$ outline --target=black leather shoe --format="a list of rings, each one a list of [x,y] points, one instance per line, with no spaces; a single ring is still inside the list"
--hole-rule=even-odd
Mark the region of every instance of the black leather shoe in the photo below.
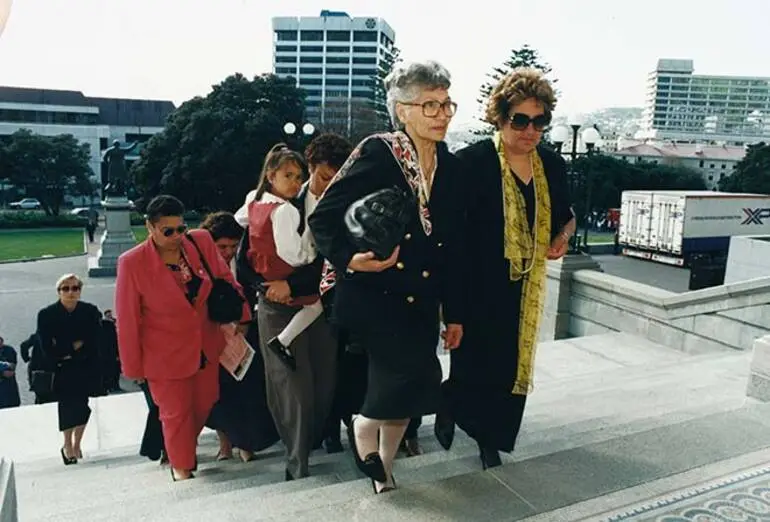
[[[291,474],[287,468],[285,471],[285,481],[293,481],[294,479],[294,478]]]
[[[331,454],[335,453],[339,453],[344,451],[340,438],[328,437],[324,441],[324,445],[326,449],[327,453]]]
[[[443,407],[442,410],[437,413],[434,426],[434,433],[438,441],[443,448],[448,451],[451,447],[455,436],[455,423],[453,418]]]
[[[487,448],[479,446],[480,453],[480,457],[482,464],[484,470],[495,467],[501,466],[502,462],[498,450],[491,448]]]
[[[379,482],[386,482],[387,478],[382,460],[378,452],[369,453],[362,459],[359,454],[355,438],[354,426],[355,422],[353,421],[348,428],[348,435],[352,452],[354,457],[355,462],[360,471],[370,478]]]
[[[286,367],[292,371],[296,371],[296,360],[290,350],[281,343],[277,337],[271,338],[268,343],[268,347],[279,359]]]

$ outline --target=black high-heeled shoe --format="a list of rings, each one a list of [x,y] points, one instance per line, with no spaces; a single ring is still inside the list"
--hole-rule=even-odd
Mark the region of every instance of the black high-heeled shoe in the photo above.
[[[497,467],[502,465],[502,463],[499,452],[497,449],[479,446],[480,453],[479,454],[483,469],[486,470],[490,468]]]
[[[392,491],[396,489],[396,482],[394,477],[391,473],[391,481],[393,485],[391,486],[385,486],[379,491],[377,491],[375,479],[371,479],[371,481],[373,488],[374,494],[379,494],[388,492]]]
[[[382,460],[378,452],[372,452],[366,455],[363,459],[360,457],[355,437],[354,425],[356,421],[352,421],[347,429],[351,450],[353,454],[356,465],[360,471],[370,478],[379,482],[387,482],[387,477]]]
[[[77,459],[74,457],[67,457],[65,453],[63,446],[60,450],[60,454],[62,458],[63,462],[65,466],[72,465],[77,463]]]

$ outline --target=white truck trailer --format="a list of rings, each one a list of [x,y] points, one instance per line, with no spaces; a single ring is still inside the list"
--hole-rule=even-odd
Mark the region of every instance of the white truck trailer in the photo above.
[[[678,266],[689,266],[692,255],[719,257],[726,256],[731,236],[770,234],[770,195],[729,193],[706,191],[623,191],[618,240],[624,255],[642,258]]]

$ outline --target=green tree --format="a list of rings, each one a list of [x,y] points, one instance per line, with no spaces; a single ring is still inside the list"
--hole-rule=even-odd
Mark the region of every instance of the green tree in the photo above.
[[[286,122],[292,122],[300,126],[304,119],[304,92],[297,88],[293,78],[281,78],[267,73],[250,80],[236,73],[219,84],[205,97],[197,97],[182,104],[169,118],[163,131],[150,139],[132,170],[143,201],[161,192],[177,195],[190,209],[205,210],[231,210],[241,205],[246,193],[255,187],[265,154],[276,142],[287,141],[294,146],[296,138],[284,136],[283,127]]]
[[[573,166],[569,168],[572,193],[576,214],[582,218],[589,211],[605,211],[610,208],[616,208],[620,206],[622,192],[628,190],[706,190],[706,184],[701,174],[691,169],[677,165],[665,165],[648,162],[631,163],[609,155],[595,154],[589,156],[582,156],[576,159]]]
[[[66,195],[93,195],[95,187],[91,178],[93,173],[89,165],[90,157],[90,148],[88,144],[80,143],[74,136],[67,134],[49,137],[35,134],[25,128],[13,133],[5,145],[0,145],[0,164],[3,180],[23,191],[28,196],[39,200],[47,215],[58,215]]]
[[[744,192],[751,193],[770,194],[770,146],[762,141],[761,143],[749,146],[745,156],[736,166],[732,174],[720,180],[719,185],[720,190],[728,192]]]
[[[521,48],[512,50],[508,59],[501,65],[493,68],[491,72],[487,74],[487,79],[484,84],[480,87],[479,92],[480,96],[477,100],[480,110],[481,117],[479,119],[483,123],[483,127],[475,132],[479,135],[491,135],[493,131],[493,127],[485,121],[484,116],[489,96],[492,91],[499,81],[516,68],[524,67],[533,68],[541,71],[547,76],[552,73],[552,69],[550,65],[544,61],[537,50],[532,48],[528,44],[524,44]],[[549,80],[554,84],[559,80],[549,77]]]

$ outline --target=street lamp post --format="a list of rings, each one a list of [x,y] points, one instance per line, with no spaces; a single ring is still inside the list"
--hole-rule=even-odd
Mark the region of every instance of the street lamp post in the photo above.
[[[586,127],[581,134],[580,130],[584,125],[584,120],[578,116],[570,119],[568,126],[560,125],[554,128],[550,134],[558,152],[562,154],[562,146],[571,136],[570,167],[570,177],[572,193],[575,194],[581,182],[586,186],[586,215],[590,211],[591,201],[591,189],[588,176],[584,175],[582,180],[577,178],[581,175],[574,169],[574,162],[580,155],[590,155],[601,138],[597,129],[592,126]],[[577,233],[571,238],[569,254],[580,254],[580,239]],[[583,242],[587,247],[588,222],[587,215],[584,225]],[[578,151],[578,144],[579,138],[585,146],[585,152]]]
[[[292,138],[294,138],[297,133],[297,125],[292,122],[288,122],[283,125],[283,130],[286,135]],[[311,136],[315,133],[316,129],[312,123],[306,122],[302,127],[302,134],[305,139]],[[299,142],[300,136],[295,137]]]

